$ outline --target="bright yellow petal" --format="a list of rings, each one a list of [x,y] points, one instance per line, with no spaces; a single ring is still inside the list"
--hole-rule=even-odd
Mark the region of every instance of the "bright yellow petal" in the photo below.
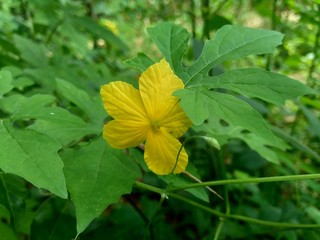
[[[148,118],[146,114],[145,109],[138,90],[131,85],[127,83],[119,81],[116,81],[102,86],[100,92],[103,102],[104,106],[106,110],[114,119],[119,120],[129,120],[139,122],[149,122]]]
[[[192,124],[191,120],[188,118],[178,103],[168,114],[161,122],[161,128],[172,135],[173,137],[178,138],[182,136],[188,129]]]
[[[141,122],[123,121],[113,120],[104,125],[103,131],[103,135],[105,139],[112,147],[117,148],[123,148],[134,147],[145,141],[149,128],[148,124],[146,127],[145,123]]]
[[[149,132],[146,140],[144,157],[147,165],[150,170],[157,174],[162,175],[173,173],[180,173],[185,170],[188,162],[188,156],[184,148],[180,151],[178,162],[176,163],[177,156],[182,144],[175,138],[171,135],[165,131],[160,129],[159,131],[153,130]]]
[[[171,69],[169,64],[163,59],[158,63],[154,64],[148,68],[145,72],[143,72],[139,79],[139,89],[140,93],[146,112],[152,121],[156,121],[160,120],[166,116],[178,102],[179,100],[178,98],[172,95],[176,90],[184,88],[183,82],[175,75]]]

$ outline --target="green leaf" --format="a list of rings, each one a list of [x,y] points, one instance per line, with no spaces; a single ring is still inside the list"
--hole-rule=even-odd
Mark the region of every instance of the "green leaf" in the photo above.
[[[202,53],[195,63],[188,69],[189,78],[187,82],[192,83],[198,74],[206,74],[214,66],[225,61],[239,59],[249,55],[271,53],[276,49],[274,48],[282,43],[283,34],[273,31],[259,29],[255,29],[237,26],[226,25],[217,31],[215,37],[211,40],[206,41]]]
[[[186,186],[186,184],[191,184],[195,182],[196,181],[189,176],[191,176],[199,179],[200,180],[201,178],[196,167],[191,163],[188,163],[186,170],[187,174],[183,174],[183,175],[180,174],[175,176],[177,180],[177,181],[173,183],[176,186]],[[192,194],[192,195],[205,202],[209,202],[209,197],[208,193],[211,194],[213,194],[212,193],[208,191],[205,187],[201,188],[197,188],[185,189],[185,191],[186,191]]]
[[[15,78],[13,82],[12,83],[14,87],[20,91],[24,90],[24,89],[33,85],[34,85],[34,81],[30,78],[26,77],[18,77],[20,78]]]
[[[221,75],[212,77],[206,77],[198,84],[193,83],[188,86],[191,87],[199,85],[209,88],[224,88],[238,93],[250,98],[259,98],[268,102],[279,105],[284,104],[286,99],[292,99],[305,94],[315,93],[316,92],[298,81],[283,75],[256,68],[247,68],[245,69],[237,69],[231,70]]]
[[[208,103],[208,96],[207,96],[200,91],[199,91],[195,89],[182,89],[175,92],[174,96],[181,98],[180,104],[190,119],[192,120],[193,124],[198,125],[202,124],[209,116]],[[201,105],[196,105],[199,104]]]
[[[27,38],[25,38],[19,35],[14,35],[14,39],[15,45],[18,49],[21,55],[21,58],[31,65],[35,67],[43,67],[47,66],[49,61],[47,55],[45,46],[41,43],[36,42]]]
[[[301,103],[303,103],[305,105],[310,106],[317,109],[320,109],[320,101],[315,99],[311,99],[306,97],[301,97]]]
[[[107,206],[118,201],[120,197],[124,194],[130,193],[134,182],[140,175],[138,167],[121,151],[109,147],[103,139],[99,138],[98,140],[90,142],[88,145],[75,150],[66,151],[62,155],[65,165],[65,173],[68,190],[74,203],[76,208],[77,224],[77,228],[78,234],[82,232],[94,218],[98,217]]]
[[[264,137],[254,133],[244,131],[243,127],[235,126],[226,126],[222,124],[219,120],[214,117],[215,113],[212,112],[209,121],[202,125],[193,129],[200,132],[206,132],[210,136],[214,136],[219,142],[222,145],[226,144],[230,139],[239,139],[245,142],[250,148],[258,153],[262,157],[271,162],[275,163],[279,163],[283,158],[279,156],[278,151],[282,150],[283,151],[289,148],[287,144],[279,139],[278,142],[273,143]],[[275,148],[280,149],[275,151]]]
[[[195,197],[205,202],[209,203],[209,197],[207,193],[205,188],[190,188],[185,190]],[[188,180],[182,176],[177,176],[173,181],[169,182],[169,184],[173,184],[175,186],[185,186],[191,183],[195,183]],[[165,181],[168,182],[168,181],[169,180]]]
[[[188,47],[188,42],[190,38],[191,34],[185,29],[180,26],[172,24],[173,23],[163,22],[151,28],[148,28],[148,32],[151,38],[158,47],[164,56],[175,72],[180,78],[184,80],[188,77],[184,71],[184,68],[181,63],[181,60],[184,54]]]
[[[215,92],[210,91],[206,91],[205,94],[209,97],[210,101],[211,110],[215,115],[217,119],[222,119],[232,126],[240,126],[267,139],[271,143],[277,143],[278,139],[276,138],[267,124],[260,114],[247,103],[231,95]]]
[[[51,95],[43,94],[37,94],[29,98],[19,97],[15,106],[14,113],[11,117],[12,120],[32,118],[36,118],[42,115],[46,115],[46,113],[41,112],[44,110],[45,106],[54,102],[55,101],[55,97]]]
[[[48,111],[48,118],[44,119],[45,118],[40,118],[35,121],[35,123],[30,126],[29,125],[29,129],[33,129],[39,132],[46,134],[50,136],[59,142],[64,146],[65,146],[73,142],[76,142],[82,138],[88,135],[95,134],[100,134],[101,129],[97,131],[97,129],[86,123],[81,119],[74,115],[70,114],[67,110],[60,108],[47,108],[46,111]]]
[[[51,103],[56,99],[50,95],[45,95],[37,94],[29,98],[24,98],[20,99],[16,105],[15,112],[11,118],[12,120],[23,119],[36,119],[35,123],[28,128],[47,134],[64,145],[66,145],[73,141],[76,141],[87,135],[92,134],[99,134],[101,131],[101,129],[98,130],[85,122],[80,118],[72,114],[65,109],[57,107],[46,107],[47,104]]]
[[[199,88],[197,89],[183,89],[176,92],[175,95],[181,98],[181,106],[195,125],[199,125],[204,122],[209,115],[209,107],[214,116],[215,119],[222,119],[230,125],[235,127],[238,126],[267,139],[272,145],[279,140],[275,137],[267,124],[258,112],[252,108],[249,104],[231,95],[217,92],[209,91]],[[195,111],[199,112],[200,114],[195,113]],[[196,110],[201,109],[203,110]]]
[[[313,206],[310,206],[306,208],[305,211],[308,216],[318,224],[320,224],[320,210],[317,208]]]
[[[180,174],[178,175],[166,175],[159,177],[162,179],[169,185],[169,191],[171,187],[175,186],[173,187],[185,186],[189,184],[191,184],[195,182],[192,178],[192,181],[189,176],[186,174]],[[208,189],[207,191],[205,187],[201,188],[189,188],[184,190],[188,192],[191,194],[195,197],[205,202],[209,202]],[[189,174],[199,179],[200,179],[200,177],[195,166],[191,163],[189,162],[186,170]]]
[[[12,79],[12,77],[10,72],[5,70],[1,70],[3,71],[0,71],[0,96],[10,91],[13,87],[12,83],[11,85]]]
[[[103,124],[103,120],[106,115],[106,111],[104,110],[100,96],[97,92],[97,94],[94,98],[90,97],[87,92],[74,86],[74,85],[68,82],[61,79],[56,79],[57,87],[57,91],[65,98],[76,105],[88,116],[90,120],[97,129],[101,129]]]
[[[127,60],[124,63],[129,66],[137,69],[143,72],[150,66],[154,63],[146,54],[142,53],[138,53],[137,56]]]
[[[251,149],[255,151],[262,157],[270,162],[272,162],[278,164],[283,159],[278,155],[278,151],[275,151],[273,148],[276,148],[284,150],[288,147],[287,146],[284,142],[280,142],[280,140],[278,140],[275,144],[271,145],[271,142],[266,139],[258,134],[237,132],[237,133],[232,134],[228,137],[231,138],[237,138],[243,140]]]
[[[24,178],[39,188],[44,188],[62,198],[66,198],[67,194],[63,172],[62,170],[63,164],[57,152],[61,148],[60,144],[45,134],[39,133],[33,130],[23,129],[17,129],[12,126],[11,122],[5,120],[0,122],[0,143],[1,147],[0,156],[0,168],[5,172],[15,174]]]
[[[2,236],[4,236],[4,240],[18,240],[18,239],[13,229],[2,221],[0,223],[0,231]],[[0,217],[2,217],[1,215]]]
[[[3,97],[5,98],[0,98],[0,106],[1,110],[9,114],[13,114],[15,110],[17,102],[21,101],[19,100],[25,98],[23,95],[14,93],[16,94],[11,94],[8,96]]]

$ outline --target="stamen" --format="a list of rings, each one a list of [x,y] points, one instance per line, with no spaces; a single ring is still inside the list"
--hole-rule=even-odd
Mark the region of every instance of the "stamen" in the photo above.
[[[161,126],[161,124],[160,120],[154,120],[156,121],[152,121],[151,124],[152,128],[157,131],[157,129],[158,131]]]

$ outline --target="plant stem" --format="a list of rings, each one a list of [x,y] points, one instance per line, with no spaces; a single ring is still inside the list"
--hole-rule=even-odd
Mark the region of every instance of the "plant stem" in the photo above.
[[[223,148],[219,151],[218,156],[218,160],[220,172],[219,177],[220,175],[220,179],[225,179],[227,178],[226,173],[226,169],[224,159],[224,148]],[[231,210],[230,206],[229,195],[228,186],[223,186],[224,190],[225,204],[225,214],[229,215]],[[224,220],[226,220],[222,217],[220,217],[219,222],[215,235],[214,240],[218,240],[220,235],[221,230],[224,224]]]
[[[166,196],[174,198],[180,200],[198,208],[206,211],[210,213],[223,219],[228,219],[239,220],[260,225],[279,228],[320,228],[320,224],[295,224],[283,222],[276,222],[261,220],[245,216],[237,215],[222,213],[207,206],[201,204],[188,198],[172,192],[172,189],[169,191],[155,187],[149,185],[141,182],[137,182],[133,185],[136,187],[147,190],[157,193],[161,195],[161,204]],[[308,174],[306,175],[282,176],[261,178],[234,180],[224,180],[212,182],[206,182],[207,185],[215,185],[232,184],[239,183],[237,184],[250,183],[268,182],[279,181],[300,180],[313,179],[320,178],[320,174]],[[195,187],[206,186],[203,184],[189,184]],[[219,236],[219,229],[219,225],[215,236]],[[187,188],[179,188],[181,190]],[[178,188],[174,188],[177,190]]]
[[[276,18],[277,4],[277,0],[273,0],[272,8],[271,21],[271,30],[275,30],[276,28]],[[269,71],[271,68],[272,59],[273,55],[271,54],[267,54],[266,69],[267,70]]]
[[[238,179],[233,179],[225,180],[211,181],[199,183],[194,183],[183,186],[175,187],[170,188],[170,192],[172,192],[186,189],[199,187],[212,186],[222,185],[233,184],[239,184],[256,183],[271,182],[288,181],[297,180],[316,179],[320,179],[320,174],[303,174],[301,175],[296,175],[282,176],[264,177],[258,178]]]
[[[144,189],[149,191],[157,193],[161,195],[161,194],[165,193],[165,190],[163,189],[159,189],[161,188],[154,187],[150,185],[146,184],[145,183],[136,181],[134,185],[134,187],[141,188],[139,189]]]
[[[239,220],[265,226],[281,228],[320,228],[320,224],[297,224],[282,222],[276,222],[261,220],[249,217],[239,215],[227,214],[222,213],[218,211],[214,210],[195,201],[189,199],[180,195],[174,193],[170,193],[169,196],[173,198],[178,199],[187,203],[194,206],[204,210],[212,214],[220,217],[224,219],[230,219]]]
[[[220,173],[220,179],[227,179],[226,170],[224,159],[224,148],[222,148],[219,152],[219,159],[218,159],[220,166],[219,165]],[[228,214],[230,213],[230,209],[229,194],[228,187],[226,186],[224,186],[225,208],[226,214]]]

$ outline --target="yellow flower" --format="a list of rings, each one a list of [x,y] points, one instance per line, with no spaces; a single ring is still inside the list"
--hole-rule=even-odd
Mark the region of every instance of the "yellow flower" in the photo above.
[[[101,25],[107,28],[114,34],[118,36],[119,36],[119,30],[116,23],[110,20],[106,19],[101,19],[100,21]]]
[[[177,90],[184,88],[184,84],[172,71],[169,64],[163,59],[159,62],[149,67],[139,78],[139,90],[135,89],[132,85],[120,81],[112,82],[103,86],[100,93],[106,110],[114,119],[105,125],[103,131],[103,136],[110,145],[115,148],[125,148],[137,146],[145,141],[145,146],[144,159],[149,169],[157,174],[161,175],[173,173],[179,173],[185,170],[188,162],[188,156],[183,146],[177,162],[176,160],[179,151],[182,145],[177,138],[181,137],[187,130],[191,126],[191,122],[185,114],[179,104],[179,99],[171,94]]]

